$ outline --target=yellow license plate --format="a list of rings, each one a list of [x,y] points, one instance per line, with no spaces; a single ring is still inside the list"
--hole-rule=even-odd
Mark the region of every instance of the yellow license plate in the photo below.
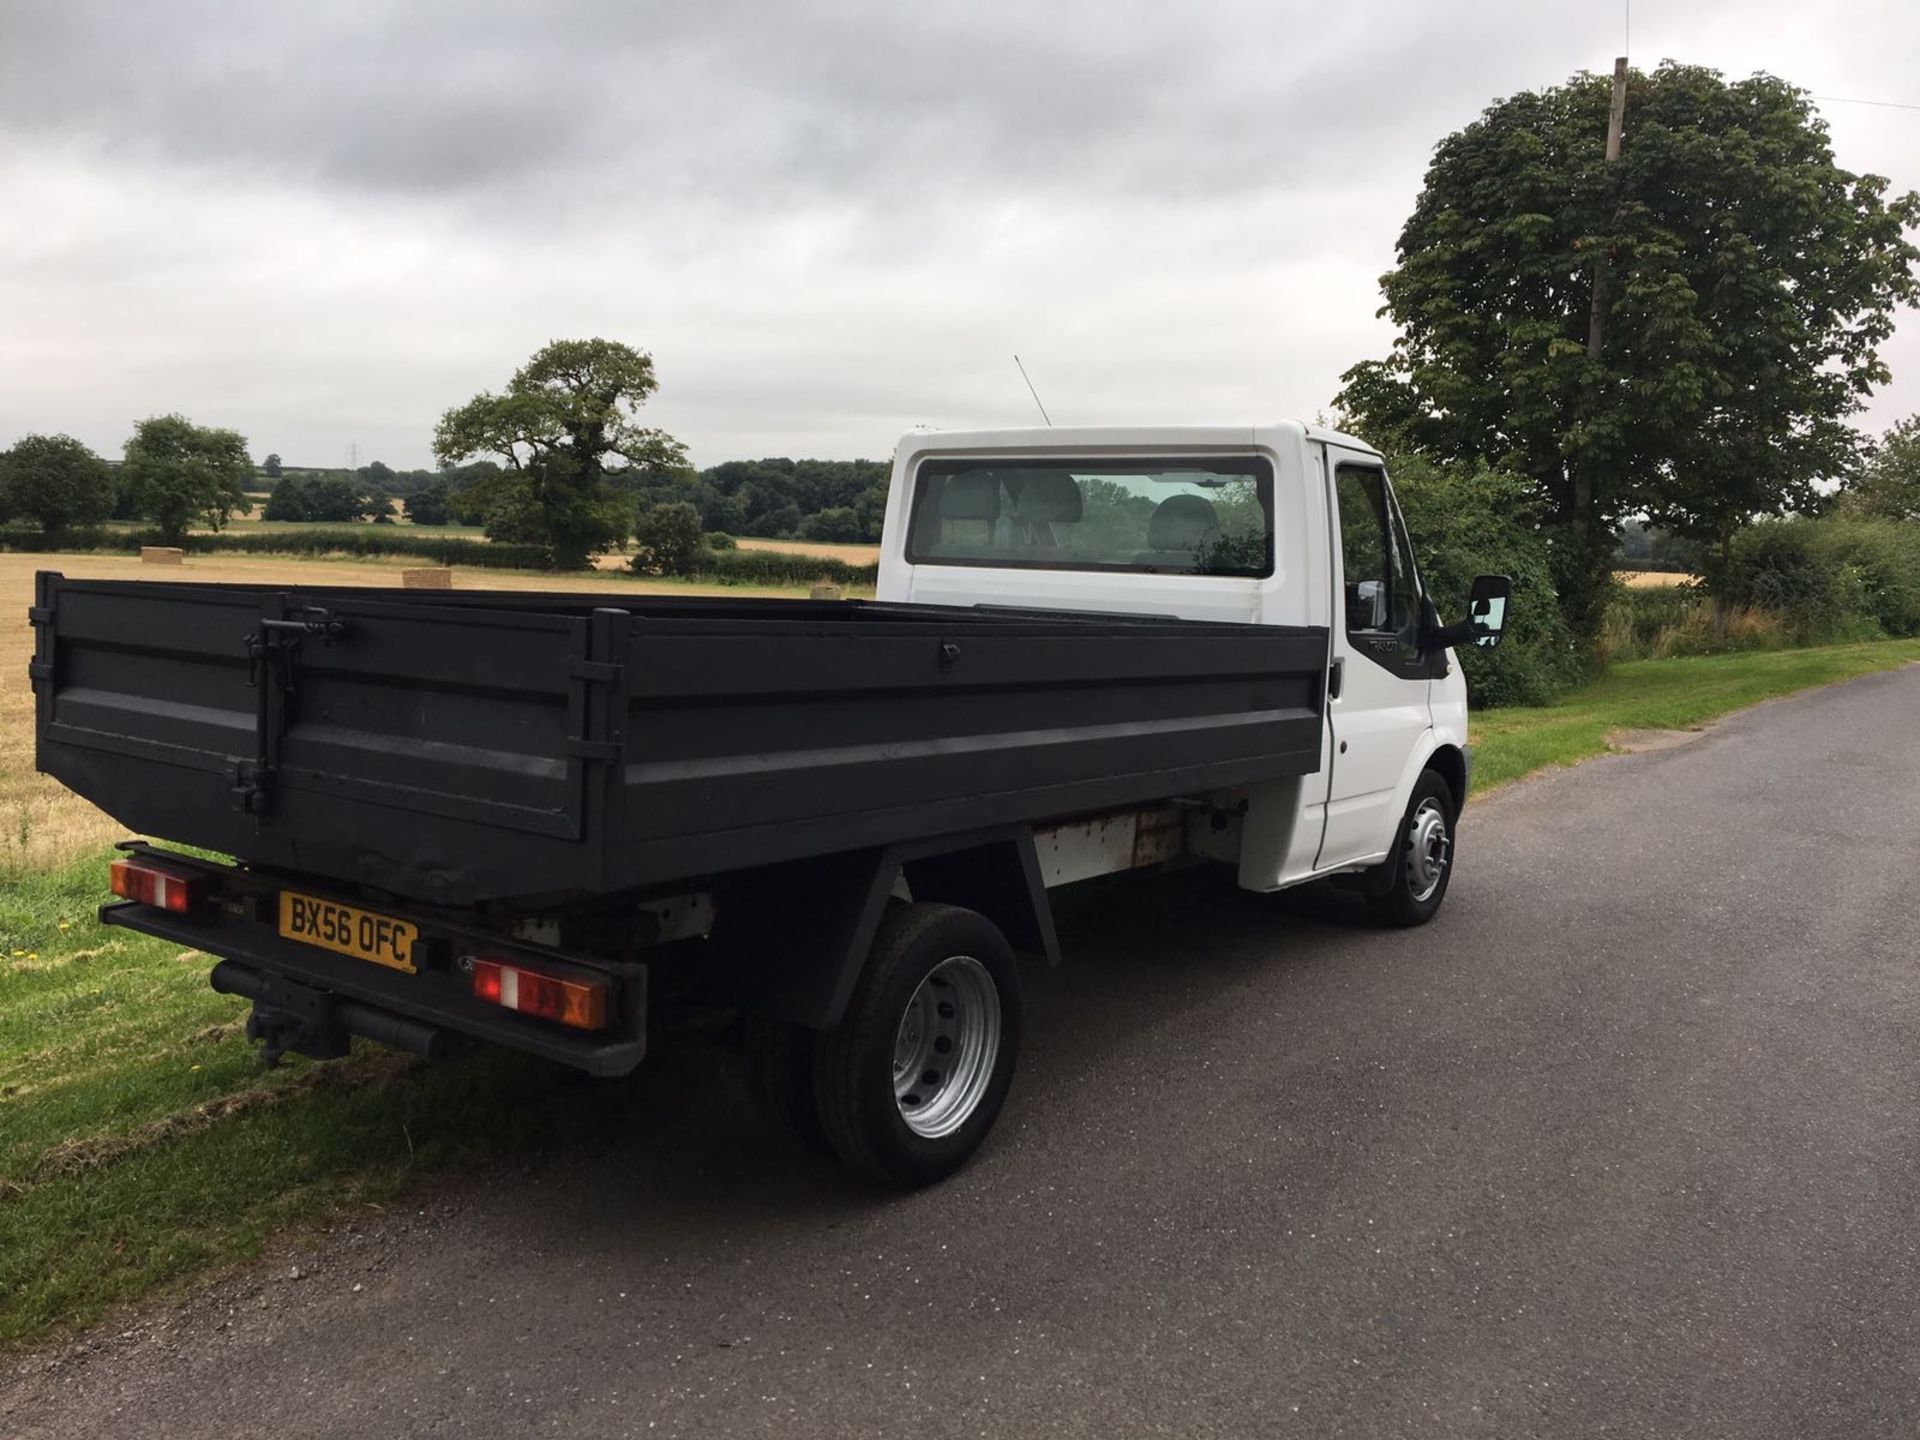
[[[418,973],[412,953],[420,932],[416,924],[328,900],[291,891],[281,891],[278,930],[283,937],[411,974]]]

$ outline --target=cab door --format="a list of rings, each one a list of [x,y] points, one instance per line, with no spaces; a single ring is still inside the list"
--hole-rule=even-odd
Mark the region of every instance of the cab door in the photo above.
[[[1407,539],[1379,458],[1329,446],[1326,451],[1334,597],[1329,688],[1330,760],[1325,824],[1316,870],[1380,857],[1390,847],[1402,803],[1398,792],[1409,762],[1431,727],[1429,658],[1420,652],[1421,594]]]

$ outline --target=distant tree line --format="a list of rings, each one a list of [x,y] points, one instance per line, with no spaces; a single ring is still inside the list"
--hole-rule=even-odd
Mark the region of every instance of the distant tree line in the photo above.
[[[416,525],[443,526],[460,520],[454,498],[468,487],[497,477],[501,467],[486,461],[434,471],[424,470],[396,471],[378,461],[354,470],[306,471],[283,469],[268,491],[260,517],[266,521],[348,523],[364,520],[392,524],[396,500],[406,518]],[[460,523],[481,524],[478,517]]]
[[[891,465],[880,461],[770,458],[727,462],[696,472],[646,472],[634,478],[635,499],[641,513],[661,503],[686,503],[694,506],[706,531],[771,538],[793,538],[832,542],[874,542],[880,538]]]
[[[272,451],[256,471],[244,438],[232,430],[198,426],[179,414],[154,417],[137,424],[117,470],[70,436],[28,436],[0,457],[0,525],[32,524],[46,537],[84,529],[109,519],[149,521],[160,536],[176,541],[191,529],[219,530],[261,498],[261,519],[296,523],[394,523],[396,505],[417,526],[477,526],[496,542],[536,547],[553,569],[582,568],[597,554],[628,546],[645,515],[674,505],[677,530],[691,512],[711,552],[716,533],[855,543],[879,538],[890,470],[884,462],[776,458],[734,461],[695,471],[676,438],[639,423],[638,412],[658,386],[650,355],[621,343],[597,339],[554,341],[531,356],[500,393],[485,392],[443,414],[432,442],[438,469],[397,470],[378,460],[351,470],[291,469]]]
[[[1658,528],[1641,519],[1629,519],[1621,523],[1617,563],[1623,570],[1691,572],[1700,562],[1699,545],[1671,531]]]
[[[733,535],[868,544],[880,539],[891,465],[881,461],[778,458],[725,462],[705,469],[620,467],[605,477],[611,502],[618,511],[637,518],[661,504],[691,504],[706,531]],[[492,538],[529,544],[526,522],[511,499],[518,483],[504,465],[482,459],[437,470],[395,470],[378,461],[354,470],[308,471],[286,469],[270,488],[261,517],[271,521],[343,523],[391,520],[396,499],[408,520],[421,525],[459,525],[487,528]]]
[[[496,473],[500,467],[492,462],[480,462],[473,466],[399,470],[377,460],[350,470],[345,468],[292,468],[281,466],[279,455],[269,455],[260,470],[264,489],[271,491],[285,480],[324,476],[346,481],[356,486],[362,494],[404,500],[436,485],[458,484],[470,472]]]

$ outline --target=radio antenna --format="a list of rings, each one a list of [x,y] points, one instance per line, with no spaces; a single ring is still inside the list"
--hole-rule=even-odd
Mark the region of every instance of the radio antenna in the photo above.
[[[1033,384],[1019,356],[1016,352],[1013,357],[1018,368],[1047,426],[1051,429],[1052,423],[1050,417]]]

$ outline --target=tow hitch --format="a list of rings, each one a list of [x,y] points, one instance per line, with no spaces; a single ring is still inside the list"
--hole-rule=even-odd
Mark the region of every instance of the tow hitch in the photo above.
[[[345,1029],[332,1019],[324,997],[318,997],[320,1002],[309,1013],[297,1013],[256,1002],[246,1021],[245,1033],[248,1040],[261,1044],[261,1057],[264,1068],[276,1068],[283,1054],[290,1050],[313,1059],[341,1058],[350,1050],[350,1038]]]
[[[253,999],[254,1005],[246,1024],[247,1039],[261,1043],[263,1064],[272,1069],[290,1051],[315,1059],[334,1059],[348,1054],[352,1035],[358,1034],[388,1046],[431,1059],[443,1059],[454,1051],[456,1038],[442,1028],[294,982],[283,977],[228,960],[215,966],[209,978],[214,990]]]

